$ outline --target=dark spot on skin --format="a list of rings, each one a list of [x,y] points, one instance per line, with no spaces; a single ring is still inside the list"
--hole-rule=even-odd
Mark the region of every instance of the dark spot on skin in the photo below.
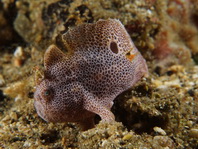
[[[119,52],[118,49],[117,44],[115,42],[111,42],[110,44],[110,48],[113,53],[117,54]]]
[[[130,52],[129,52],[125,55],[130,56]]]

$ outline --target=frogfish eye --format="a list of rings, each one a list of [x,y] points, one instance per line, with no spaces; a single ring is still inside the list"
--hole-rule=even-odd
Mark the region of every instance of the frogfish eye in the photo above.
[[[49,89],[44,91],[44,96],[48,96],[52,93],[51,92]]]
[[[53,98],[53,90],[51,89],[47,89],[43,91],[43,95],[44,99],[48,101],[52,98]]]

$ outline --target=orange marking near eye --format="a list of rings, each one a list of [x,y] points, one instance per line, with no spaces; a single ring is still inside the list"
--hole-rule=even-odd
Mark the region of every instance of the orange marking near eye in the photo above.
[[[129,58],[129,61],[132,61],[134,59],[135,55],[136,54],[127,54],[126,56],[128,60]]]

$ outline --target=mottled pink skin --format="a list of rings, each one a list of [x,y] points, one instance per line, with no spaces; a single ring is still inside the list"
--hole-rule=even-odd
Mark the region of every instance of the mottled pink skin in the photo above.
[[[134,45],[124,27],[118,20],[112,19],[107,20],[101,20],[93,24],[84,24],[68,31],[67,33],[63,34],[63,39],[65,46],[69,52],[65,54],[59,49],[55,45],[51,45],[47,50],[44,56],[44,67],[45,65],[44,79],[37,84],[34,96],[35,101],[34,105],[40,117],[47,121],[54,122],[78,122],[82,124],[85,130],[94,126],[93,119],[96,113],[100,116],[102,120],[107,122],[114,121],[114,115],[110,110],[113,104],[115,97],[132,86],[144,76],[148,74],[147,66],[145,61]]]

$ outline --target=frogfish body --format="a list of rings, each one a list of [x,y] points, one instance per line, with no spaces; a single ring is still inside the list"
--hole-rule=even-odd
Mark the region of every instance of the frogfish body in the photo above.
[[[44,57],[44,67],[45,67],[43,79],[37,83],[34,95],[34,105],[39,116],[46,121],[53,122],[79,122],[83,127],[83,129],[88,129],[94,127],[94,123],[93,119],[96,114],[100,116],[103,121],[110,122],[115,120],[114,115],[110,110],[113,104],[114,98],[124,91],[130,88],[144,76],[148,74],[146,62],[133,43],[130,37],[121,22],[115,19],[109,19],[107,20],[100,20],[93,24],[83,24],[72,29],[62,35],[62,40],[68,52],[65,54],[56,45],[51,45],[46,51]]]

